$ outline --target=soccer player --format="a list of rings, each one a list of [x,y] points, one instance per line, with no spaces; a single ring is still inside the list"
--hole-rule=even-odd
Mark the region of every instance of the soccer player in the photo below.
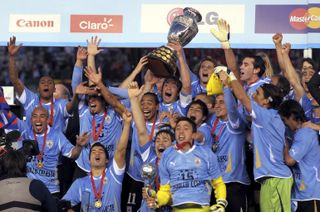
[[[22,45],[16,46],[16,38],[13,36],[8,43],[9,61],[9,74],[10,80],[14,87],[19,101],[23,105],[26,115],[26,119],[29,124],[30,122],[31,116],[34,109],[39,105],[43,107],[48,110],[49,114],[49,125],[53,128],[62,131],[65,129],[65,120],[69,117],[72,112],[72,108],[76,106],[76,95],[73,96],[72,101],[68,102],[67,100],[61,99],[54,99],[53,95],[55,88],[54,82],[52,78],[48,76],[44,76],[40,78],[38,88],[39,95],[35,93],[28,89],[18,77],[18,72],[16,68],[16,56],[19,50]]]
[[[292,200],[297,203],[297,212],[307,211],[314,212],[320,210],[320,180],[319,176],[320,166],[320,147],[317,132],[310,128],[305,126],[307,119],[301,105],[297,102],[293,100],[287,100],[280,105],[279,113],[287,126],[294,132],[294,136],[292,144],[287,143],[284,152],[284,156],[286,164],[291,167],[294,175],[294,182],[292,196]]]
[[[261,211],[273,211],[278,210],[291,211],[290,199],[292,182],[293,182],[291,171],[286,165],[283,158],[283,151],[285,144],[285,127],[279,115],[277,110],[282,101],[282,94],[278,87],[271,84],[264,84],[258,88],[251,98],[244,91],[241,84],[231,72],[229,77],[230,81],[230,85],[236,97],[244,106],[252,118],[252,140],[254,147],[254,177],[257,182],[261,183],[260,200],[260,207]],[[227,75],[227,72],[222,71],[219,73],[220,77]]]
[[[57,177],[57,168],[59,155],[61,152],[64,156],[75,159],[80,155],[83,146],[87,143],[89,139],[89,135],[87,133],[83,133],[81,136],[77,136],[76,146],[73,146],[65,137],[62,132],[49,126],[49,115],[46,109],[40,106],[38,106],[33,110],[31,118],[32,130],[29,129],[24,122],[20,120],[18,121],[19,129],[22,132],[25,139],[29,139],[36,140],[39,148],[39,154],[32,157],[30,162],[27,163],[27,176],[32,179],[36,179],[40,180],[48,187],[49,191],[57,197],[59,196],[59,183]]]
[[[226,188],[220,172],[216,156],[211,150],[205,147],[194,145],[193,137],[196,130],[196,125],[192,120],[186,117],[180,117],[177,122],[175,133],[176,145],[168,148],[164,152],[160,161],[159,171],[160,177],[160,188],[156,195],[157,201],[157,206],[167,205],[171,200],[174,211],[183,211],[187,210],[192,211],[209,211],[210,195],[213,187],[215,190],[215,196],[217,201],[216,205],[211,206],[211,211],[224,211],[224,209],[227,205],[226,196]]]
[[[120,202],[122,182],[125,171],[125,157],[128,141],[130,129],[131,117],[130,113],[124,112],[122,116],[124,123],[123,131],[119,140],[113,159],[109,159],[108,152],[105,147],[105,146],[98,142],[94,143],[90,149],[89,157],[91,168],[89,175],[76,180],[62,199],[71,202],[71,207],[81,203],[82,210],[87,211],[120,211]],[[111,164],[107,165],[108,161]]]

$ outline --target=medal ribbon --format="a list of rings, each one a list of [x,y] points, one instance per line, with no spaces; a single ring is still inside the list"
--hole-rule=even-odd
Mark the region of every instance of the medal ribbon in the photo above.
[[[54,111],[54,107],[53,96],[50,101],[51,103],[50,108],[50,112],[49,123],[48,123],[51,128],[53,125],[53,121]],[[42,106],[42,101],[40,98],[40,106]]]
[[[95,198],[96,200],[100,200],[102,196],[102,192],[103,184],[105,176],[105,169],[102,174],[102,175],[100,182],[99,189],[98,193],[97,191],[93,177],[93,175],[91,171],[90,174],[90,178],[91,182],[94,192]]]
[[[43,142],[42,146],[41,151],[38,155],[38,161],[42,161],[42,158],[43,156],[46,143],[47,131],[47,129],[44,134]],[[36,131],[33,131],[34,137],[38,145],[39,145],[39,144],[36,133],[34,132]]]
[[[219,142],[220,135],[221,137],[222,132],[226,125],[225,123],[220,129],[218,135],[215,134],[215,132],[217,125],[219,121],[218,117],[217,119],[216,117],[214,124],[213,128],[212,126],[211,134],[214,135],[215,142],[219,143],[217,142]]]
[[[107,115],[107,113],[105,110],[103,117],[103,118],[100,125],[98,132],[96,134],[96,123],[95,116],[93,116],[92,124],[93,130],[93,137],[94,141],[97,141],[99,136],[101,132],[103,127],[104,121]]]
[[[153,123],[150,135],[149,136],[149,141],[152,142],[154,132],[155,128],[155,124],[157,119],[157,116],[154,121],[153,122]]]

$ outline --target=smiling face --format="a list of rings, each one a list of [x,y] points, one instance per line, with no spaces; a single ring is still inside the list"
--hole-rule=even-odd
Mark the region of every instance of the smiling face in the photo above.
[[[147,121],[153,121],[154,117],[155,119],[157,114],[158,109],[158,105],[155,99],[157,97],[150,94],[146,94],[142,97],[141,102],[141,108],[143,112],[144,116]]]
[[[178,88],[174,80],[168,80],[163,84],[162,95],[163,102],[167,104],[175,102],[178,98]]]
[[[175,129],[175,138],[177,143],[180,144],[184,142],[190,142],[190,144],[192,144],[194,132],[193,133],[193,128],[191,124],[187,121],[183,121],[185,120],[178,122]]]
[[[223,120],[226,120],[227,118],[227,109],[225,104],[224,97],[223,95],[218,95],[216,98],[215,108],[214,106],[215,113],[217,117]]]
[[[104,111],[105,107],[105,106],[100,97],[96,96],[90,96],[88,100],[88,104],[90,112],[93,114],[97,114],[103,111]]]
[[[157,134],[155,142],[155,150],[158,157],[159,158],[161,158],[161,156],[165,149],[166,149],[172,145],[172,140],[170,134],[169,134],[165,132],[159,132],[161,133]]]
[[[198,127],[205,121],[206,117],[203,113],[202,108],[200,105],[195,103],[196,104],[191,104],[187,113],[187,117],[189,118],[195,122],[197,127]]]
[[[302,82],[304,83],[308,83],[312,77],[315,72],[313,65],[306,61],[304,61],[302,67]]]
[[[105,149],[103,147],[99,146],[94,146],[91,148],[90,159],[90,164],[92,168],[101,168],[105,167],[108,161],[107,157],[106,156]]]
[[[48,76],[43,76],[45,77],[41,77],[39,82],[38,89],[40,96],[40,98],[47,100],[52,98],[53,94],[55,90],[55,87],[54,82],[52,78]]]
[[[199,78],[202,85],[206,85],[208,82],[211,76],[214,71],[215,64],[212,62],[208,60],[206,60],[202,62],[199,69]]]
[[[42,107],[38,107],[34,109],[32,113],[31,120],[32,125],[34,132],[38,134],[42,134],[42,133],[46,132],[48,123],[48,111]]]

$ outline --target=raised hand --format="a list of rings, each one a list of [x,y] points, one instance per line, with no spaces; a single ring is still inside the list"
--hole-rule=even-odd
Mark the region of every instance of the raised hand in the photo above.
[[[289,54],[291,48],[291,44],[290,43],[286,43],[282,45],[282,49],[281,50],[282,54]]]
[[[130,124],[132,119],[132,115],[129,111],[125,110],[121,115],[122,115],[122,119],[123,119],[125,123],[129,123]]]
[[[82,133],[81,135],[77,135],[76,138],[76,145],[82,147],[86,145],[90,137],[90,134],[86,132]]]
[[[230,25],[223,19],[219,19],[217,22],[218,30],[217,30],[213,28],[210,29],[211,34],[220,42],[223,49],[229,49],[230,47],[229,41],[230,37]]]
[[[272,39],[275,45],[282,45],[282,43],[283,35],[281,33],[277,33],[273,35]]]
[[[141,86],[140,90],[137,82],[131,82],[129,85],[128,90],[128,94],[129,98],[133,98],[137,97],[141,94],[143,90],[143,86]]]
[[[157,83],[159,80],[159,78],[157,77],[148,69],[144,76],[144,82],[147,84],[153,85]]]
[[[76,59],[79,60],[83,61],[83,60],[87,59],[87,54],[88,56],[87,50],[84,48],[79,46],[77,52]]]
[[[76,94],[81,95],[81,94],[86,95],[98,95],[99,93],[96,88],[94,88],[86,86],[87,82],[83,82],[77,86],[76,89]]]
[[[87,39],[87,49],[88,55],[90,55],[94,56],[98,54],[103,51],[103,49],[99,49],[99,45],[101,41],[101,39],[96,36],[94,38],[92,35],[90,42]]]
[[[139,73],[148,62],[148,60],[147,56],[144,56],[140,58],[139,62],[135,68],[135,70],[139,70]]]
[[[179,42],[175,41],[171,41],[171,42],[167,44],[168,46],[175,50],[176,53],[178,57],[183,56],[183,48]]]
[[[97,74],[93,69],[92,67],[87,67],[84,69],[85,75],[91,82],[92,82],[96,85],[99,85],[97,84],[102,83],[102,76],[101,69],[99,66]]]
[[[14,35],[12,38],[11,36],[9,42],[7,42],[7,46],[8,50],[10,56],[15,56],[16,54],[19,50],[22,45],[23,44],[19,44],[17,47],[16,42],[16,38]]]

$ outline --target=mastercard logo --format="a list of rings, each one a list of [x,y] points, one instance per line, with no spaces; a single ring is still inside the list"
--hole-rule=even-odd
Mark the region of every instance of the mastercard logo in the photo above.
[[[316,29],[320,28],[320,8],[318,7],[310,7],[312,8],[308,8],[307,10],[303,8],[298,8],[292,11],[289,16],[289,20],[290,24],[294,29],[298,30],[302,30],[308,28],[312,29]]]
[[[175,17],[180,16],[178,15],[183,15],[183,8],[175,8],[171,10],[170,10],[167,15],[167,22],[170,26]]]

